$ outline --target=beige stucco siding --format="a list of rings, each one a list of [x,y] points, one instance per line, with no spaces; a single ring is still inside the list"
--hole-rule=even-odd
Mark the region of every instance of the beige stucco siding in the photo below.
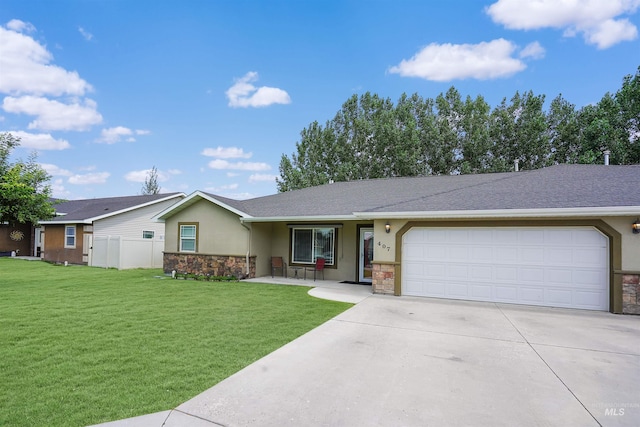
[[[640,234],[633,234],[631,225],[636,218],[626,217],[617,217],[615,218],[607,218],[603,220],[621,234],[621,250],[622,254],[621,259],[621,270],[628,271],[640,271]]]
[[[271,223],[254,223],[246,225],[251,228],[251,255],[256,257],[256,276],[258,277],[271,275],[271,262],[272,251],[271,249],[272,245],[273,227]],[[278,253],[273,253],[273,256],[283,256],[286,262],[286,257]]]
[[[208,201],[202,200],[167,219],[165,223],[165,252],[178,252],[179,223],[197,223],[197,239],[198,253],[208,254],[245,256],[249,250],[249,230],[239,222],[239,216]]]

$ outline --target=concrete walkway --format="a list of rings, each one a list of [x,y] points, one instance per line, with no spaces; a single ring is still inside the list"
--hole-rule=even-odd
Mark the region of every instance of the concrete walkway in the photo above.
[[[511,426],[640,426],[640,317],[614,315],[609,313],[460,301],[374,295],[353,295],[363,300],[352,308],[254,363],[173,410],[101,425],[107,427],[248,426],[440,426],[496,425]],[[326,295],[342,290],[326,283]]]

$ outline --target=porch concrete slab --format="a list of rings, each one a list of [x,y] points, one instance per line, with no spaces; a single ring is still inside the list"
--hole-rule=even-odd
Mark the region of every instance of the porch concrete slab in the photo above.
[[[323,299],[352,303],[359,303],[364,299],[372,295],[372,285],[344,283],[336,281],[326,280],[306,280],[301,278],[287,277],[274,277],[269,276],[249,279],[244,279],[243,282],[248,282],[285,285],[303,286],[312,288],[308,292],[309,295]]]
[[[309,290],[308,294],[317,298],[350,303],[358,303],[372,295],[372,290],[370,285],[365,285],[345,284],[339,283],[331,286],[323,286],[315,287]]]
[[[354,322],[339,316],[255,363],[176,409],[223,425],[246,426],[321,425],[344,426],[360,425],[377,426],[400,425],[414,426],[431,425],[519,425],[598,426],[596,422],[526,343],[489,338],[425,331],[420,328],[400,328],[379,323]],[[370,304],[379,307],[375,296],[350,309],[355,311]],[[381,298],[394,305],[400,300]]]
[[[612,313],[583,310],[525,306],[520,306],[508,304],[498,304],[500,309],[524,337],[531,343],[547,345],[640,355],[640,316],[617,315]]]
[[[532,345],[535,349],[554,372],[597,420],[602,426],[622,426],[637,427],[640,423],[640,355],[597,351],[542,345]]]
[[[400,297],[376,295],[376,297],[369,300],[366,305],[360,305],[357,310],[348,310],[337,317],[341,320],[402,329],[413,329],[421,331],[463,336],[487,338],[518,342],[525,342],[523,338],[494,303],[489,303],[417,297]]]

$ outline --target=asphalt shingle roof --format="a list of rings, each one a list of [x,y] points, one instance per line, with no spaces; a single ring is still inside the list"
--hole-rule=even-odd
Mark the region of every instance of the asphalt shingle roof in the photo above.
[[[63,221],[67,222],[75,220],[82,221],[132,208],[136,206],[178,195],[183,193],[165,193],[167,194],[143,195],[103,198],[74,200],[61,202],[53,205],[57,214],[65,214],[47,222]]]
[[[524,209],[635,207],[640,206],[640,165],[623,166],[585,165],[557,165],[537,170],[503,173],[435,176],[365,180],[335,183],[241,201],[210,195],[216,199],[251,216],[264,218],[350,215],[356,212],[396,213],[409,212],[467,211]]]

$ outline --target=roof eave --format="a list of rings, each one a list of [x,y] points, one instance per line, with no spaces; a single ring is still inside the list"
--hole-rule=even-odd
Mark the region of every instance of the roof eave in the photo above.
[[[353,215],[311,215],[309,216],[289,216],[267,217],[246,217],[240,218],[241,222],[252,223],[281,222],[326,222],[349,221],[357,220],[358,218]]]
[[[469,210],[435,211],[391,212],[354,212],[354,216],[358,219],[365,219],[369,220],[380,219],[476,219],[503,218],[518,218],[581,217],[624,216],[635,216],[640,215],[640,206],[624,206],[620,207],[556,208],[532,209],[509,209],[487,210]]]
[[[79,224],[92,225],[93,221],[89,219],[81,220],[75,220],[71,219],[73,220],[61,220],[57,221],[55,220],[43,221],[39,221],[40,226],[41,225],[54,225],[73,224]]]

